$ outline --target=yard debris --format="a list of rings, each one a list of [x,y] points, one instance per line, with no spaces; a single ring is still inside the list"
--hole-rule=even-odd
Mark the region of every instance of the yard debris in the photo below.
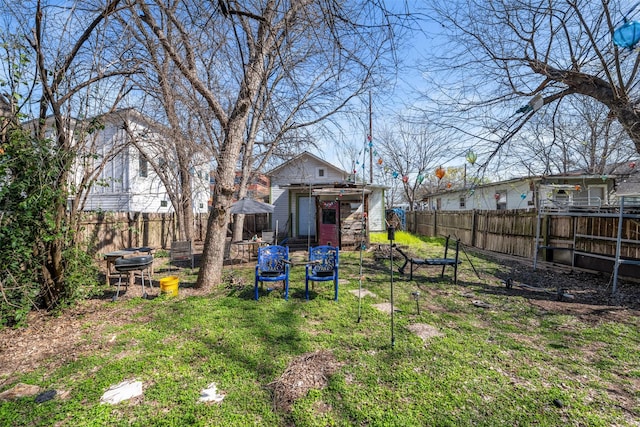
[[[39,395],[35,397],[35,402],[38,403],[42,403],[46,402],[55,398],[57,394],[56,390],[51,389],[38,394]]]
[[[296,399],[303,397],[312,389],[324,389],[328,384],[328,379],[342,364],[336,360],[332,352],[324,350],[304,354],[294,359],[279,378],[268,385],[273,393],[273,400],[275,408],[282,411],[288,412]]]
[[[492,308],[492,305],[483,301],[479,300],[473,300],[472,303],[475,306],[482,308]]]
[[[386,244],[378,244],[377,247],[373,248],[374,258],[377,261],[381,260],[390,259],[391,255],[391,249],[390,245]]]
[[[567,290],[558,286],[555,291],[552,291],[542,287],[534,286],[523,283],[519,283],[514,281],[511,277],[508,277],[503,283],[507,289],[511,289],[514,285],[524,289],[530,290],[536,292],[540,292],[552,295],[556,295],[558,301],[562,301],[564,299],[574,299],[574,296],[566,291]]]
[[[200,396],[198,400],[201,402],[209,402],[220,403],[224,399],[225,395],[218,393],[216,383],[210,383],[206,389],[202,390]]]
[[[34,396],[41,392],[41,388],[36,385],[31,385],[22,383],[18,383],[12,388],[0,393],[0,401],[5,401],[14,400],[23,397]]]
[[[116,385],[112,386],[105,392],[101,398],[101,403],[116,404],[129,399],[142,395],[143,392],[142,387],[142,381],[126,380]]]

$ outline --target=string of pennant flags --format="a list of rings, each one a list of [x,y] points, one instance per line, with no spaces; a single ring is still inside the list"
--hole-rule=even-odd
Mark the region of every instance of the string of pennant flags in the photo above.
[[[399,179],[404,183],[408,183],[410,179],[409,174],[403,174],[384,165],[384,160],[377,150],[375,150],[371,135],[367,135],[367,144],[364,150],[365,157],[371,150],[374,157],[377,158],[376,162],[377,166],[382,168],[385,174],[390,173],[393,179]],[[478,159],[478,155],[470,148],[466,153],[465,158],[466,162],[473,166],[475,165]],[[447,170],[439,165],[434,171],[434,174],[437,179],[439,184],[447,174]],[[540,108],[540,98],[535,98],[526,105],[529,107],[526,111],[536,110]],[[356,159],[355,164],[362,169],[363,179],[365,175],[366,160],[361,161]],[[418,185],[422,184],[426,177],[422,174],[417,174],[415,180]],[[475,185],[473,185],[468,190],[469,195],[475,195]],[[637,166],[635,160],[628,163],[629,168],[633,169]],[[527,193],[521,193],[520,198],[524,201],[527,197]],[[451,181],[444,185],[448,189],[452,188]],[[581,191],[581,185],[575,185],[575,191]],[[607,177],[604,173],[601,177],[602,181],[606,181]],[[498,200],[501,196],[498,192],[493,196]],[[355,166],[352,174],[357,175],[358,171]],[[363,153],[362,150],[358,153],[358,157]],[[517,188],[513,185],[510,185],[513,189]],[[522,112],[524,107],[517,111]]]
[[[384,160],[377,151],[373,147],[373,143],[371,135],[367,135],[367,146],[364,150],[365,154],[372,150],[373,156],[377,158],[376,162],[377,166],[382,168],[385,174],[389,174],[395,179],[399,179],[404,183],[408,183],[410,179],[409,174],[403,174],[384,165]],[[472,165],[476,163],[478,156],[473,150],[468,150],[465,157],[466,161]],[[361,168],[364,176],[365,171],[366,161],[361,162],[356,158],[354,167],[352,171],[354,175],[358,174],[358,168]],[[435,170],[434,173],[439,182],[444,178],[447,172],[445,168],[439,165]],[[416,183],[419,185],[423,183],[426,178],[424,174],[420,173],[416,175]],[[447,188],[451,188],[451,183],[447,183]],[[362,154],[362,150],[358,153],[358,157]]]

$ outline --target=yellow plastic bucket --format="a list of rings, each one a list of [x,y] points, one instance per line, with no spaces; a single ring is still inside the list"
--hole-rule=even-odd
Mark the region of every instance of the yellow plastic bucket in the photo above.
[[[179,278],[176,276],[170,276],[160,279],[160,287],[161,293],[170,296],[178,296]]]

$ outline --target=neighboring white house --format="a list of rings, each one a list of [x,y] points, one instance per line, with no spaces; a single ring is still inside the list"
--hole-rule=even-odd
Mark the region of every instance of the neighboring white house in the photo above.
[[[503,210],[526,209],[541,207],[563,209],[569,207],[576,207],[599,208],[617,203],[616,192],[617,186],[638,175],[634,162],[608,166],[606,173],[601,175],[588,174],[580,172],[547,176],[538,176],[518,178],[499,182],[473,186],[463,189],[454,189],[435,192],[427,195],[422,199],[427,203],[428,209],[439,210]]]
[[[534,205],[536,178],[523,178],[488,184],[474,186],[466,189],[457,189],[445,190],[429,194],[423,199],[431,210],[485,210],[508,209],[523,209],[530,208]]]
[[[295,238],[309,239],[315,244],[325,244],[329,243],[343,247],[357,246],[362,239],[362,213],[366,212],[366,226],[368,231],[381,231],[385,230],[384,187],[356,182],[349,173],[308,152],[305,152],[266,173],[271,179],[271,203],[276,206],[272,217],[272,228],[277,228],[279,234]]]
[[[81,185],[84,174],[91,172],[96,181],[92,186],[82,208],[88,211],[109,211],[155,213],[166,213],[174,211],[166,187],[149,163],[148,158],[169,169],[168,176],[175,169],[174,178],[168,180],[168,185],[178,184],[175,154],[166,140],[166,134],[161,126],[133,109],[126,109],[107,114],[93,119],[75,122],[75,138],[83,141],[78,152],[77,162],[72,180],[76,186]],[[195,213],[204,213],[208,211],[210,163],[204,155],[198,160],[194,160],[191,168],[193,207]],[[86,123],[91,123],[93,128],[88,132],[86,128]],[[106,159],[102,168],[99,166]],[[141,151],[147,156],[141,155]]]

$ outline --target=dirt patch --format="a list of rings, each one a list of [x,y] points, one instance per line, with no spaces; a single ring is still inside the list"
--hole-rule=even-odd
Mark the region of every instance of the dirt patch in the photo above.
[[[611,275],[599,273],[596,274],[577,269],[573,270],[568,266],[545,262],[539,262],[535,271],[531,260],[516,257],[502,256],[492,253],[482,252],[482,256],[495,262],[502,267],[495,275],[497,282],[500,286],[496,288],[496,293],[503,292],[527,297],[537,302],[539,306],[554,311],[570,310],[570,314],[596,314],[608,311],[617,312],[624,310],[631,310],[635,312],[640,311],[640,283],[631,280],[619,279],[614,294]],[[473,281],[473,277],[470,273],[468,263],[463,263],[459,271],[464,280]],[[513,285],[512,289],[506,289],[506,283],[510,280]],[[560,297],[558,290],[570,297]]]
[[[41,388],[39,386],[19,383],[10,389],[0,393],[0,402],[3,401],[13,400],[24,397],[34,396],[41,392]]]
[[[411,324],[407,326],[408,330],[420,337],[426,344],[430,338],[444,336],[444,334],[437,328],[433,326],[427,324],[419,323]]]
[[[42,312],[31,312],[28,316],[28,327],[17,329],[6,329],[0,332],[0,388],[6,383],[12,383],[16,376],[35,370],[47,361],[47,372],[76,359],[81,355],[97,352],[110,345],[109,338],[102,335],[106,325],[117,325],[133,321],[136,310],[113,304],[107,304],[101,300],[88,300],[79,304],[58,317]]]
[[[458,287],[472,290],[467,297],[482,300],[482,294],[492,295],[522,296],[541,309],[555,313],[576,315],[585,320],[600,321],[604,320],[621,321],[640,315],[640,282],[626,278],[619,278],[615,294],[613,290],[611,275],[574,269],[569,266],[539,261],[534,271],[532,260],[469,248],[467,252],[472,253],[496,263],[499,267],[497,271],[487,272],[482,270],[478,264],[472,266],[468,258],[461,253],[462,262],[458,269]],[[424,267],[414,273],[414,280],[421,291],[434,296],[433,290],[429,288],[430,283],[453,279],[453,270],[446,269],[442,280],[440,268],[432,268]],[[375,260],[389,259],[389,245],[379,245],[371,250]],[[408,278],[397,271],[404,262],[404,258],[394,252],[394,269],[400,277]],[[404,252],[411,258],[420,256],[405,247]]]
[[[370,296],[368,297],[376,298],[377,296],[376,294],[366,289],[362,289],[361,291],[357,289],[355,290],[350,290],[349,292],[355,296],[357,297],[360,295],[361,297],[365,297]]]
[[[380,303],[378,304],[374,304],[373,307],[385,313],[390,314],[391,314],[392,310],[392,305],[389,303]]]
[[[273,392],[273,399],[275,408],[282,411],[288,412],[295,401],[307,394],[309,390],[314,389],[319,390],[325,388],[328,384],[328,377],[332,375],[341,365],[330,351],[316,351],[316,352],[304,354],[294,359],[279,378],[267,385]]]

